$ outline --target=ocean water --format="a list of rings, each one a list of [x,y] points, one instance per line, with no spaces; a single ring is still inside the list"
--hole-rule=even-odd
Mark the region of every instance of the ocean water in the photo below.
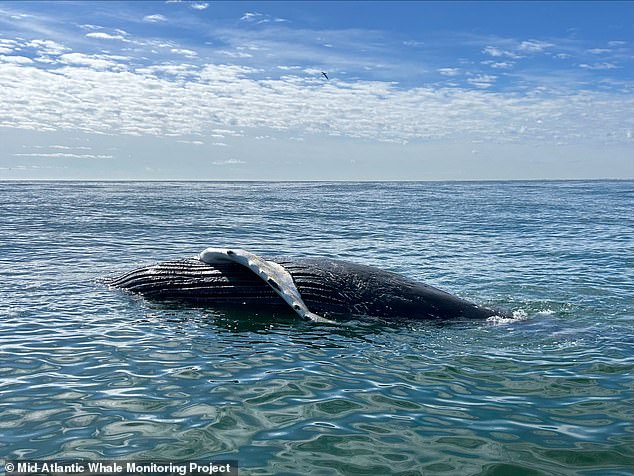
[[[76,183],[68,182],[0,183],[0,459],[163,459],[175,460],[237,459],[243,475],[422,475],[627,475],[634,468],[634,301],[634,183],[625,181],[555,182],[339,183]],[[289,314],[249,308],[231,310],[196,308],[150,302],[100,285],[99,278],[155,262],[194,255],[207,246],[232,246],[267,255],[326,256],[374,265],[426,282],[482,304],[512,309],[518,318],[507,322],[433,323],[314,325]]]

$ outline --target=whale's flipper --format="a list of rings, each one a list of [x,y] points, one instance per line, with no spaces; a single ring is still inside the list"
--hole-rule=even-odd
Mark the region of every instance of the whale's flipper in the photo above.
[[[265,260],[254,254],[242,249],[234,249],[216,248],[210,247],[201,252],[198,256],[198,260],[211,265],[226,262],[235,262],[249,269],[271,287],[300,317],[314,322],[333,323],[333,322],[310,311],[304,302],[296,286],[290,273],[282,266],[274,262]]]

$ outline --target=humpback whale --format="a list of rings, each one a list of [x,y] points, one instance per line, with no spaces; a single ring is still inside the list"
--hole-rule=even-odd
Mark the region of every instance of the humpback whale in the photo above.
[[[482,319],[507,313],[481,306],[436,288],[375,267],[327,258],[291,258],[279,257],[265,258],[241,249],[231,248],[208,248],[195,257],[164,262],[136,269],[122,275],[104,280],[108,285],[140,295],[147,299],[175,301],[200,305],[218,306],[235,304],[287,306],[304,319],[317,322],[332,322],[331,319],[345,319],[365,317],[389,320],[400,319]]]

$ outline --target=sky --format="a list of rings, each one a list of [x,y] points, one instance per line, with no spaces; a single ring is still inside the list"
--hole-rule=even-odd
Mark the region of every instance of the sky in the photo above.
[[[486,180],[634,178],[634,1],[400,2],[231,2],[174,0],[162,2],[0,2],[0,180]]]

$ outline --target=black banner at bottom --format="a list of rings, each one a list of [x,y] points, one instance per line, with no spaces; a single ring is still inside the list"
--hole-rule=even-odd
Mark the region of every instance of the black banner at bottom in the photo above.
[[[238,476],[238,460],[199,461],[171,461],[149,460],[140,461],[126,460],[98,460],[94,461],[74,460],[7,460],[4,465],[6,476],[123,476]]]

